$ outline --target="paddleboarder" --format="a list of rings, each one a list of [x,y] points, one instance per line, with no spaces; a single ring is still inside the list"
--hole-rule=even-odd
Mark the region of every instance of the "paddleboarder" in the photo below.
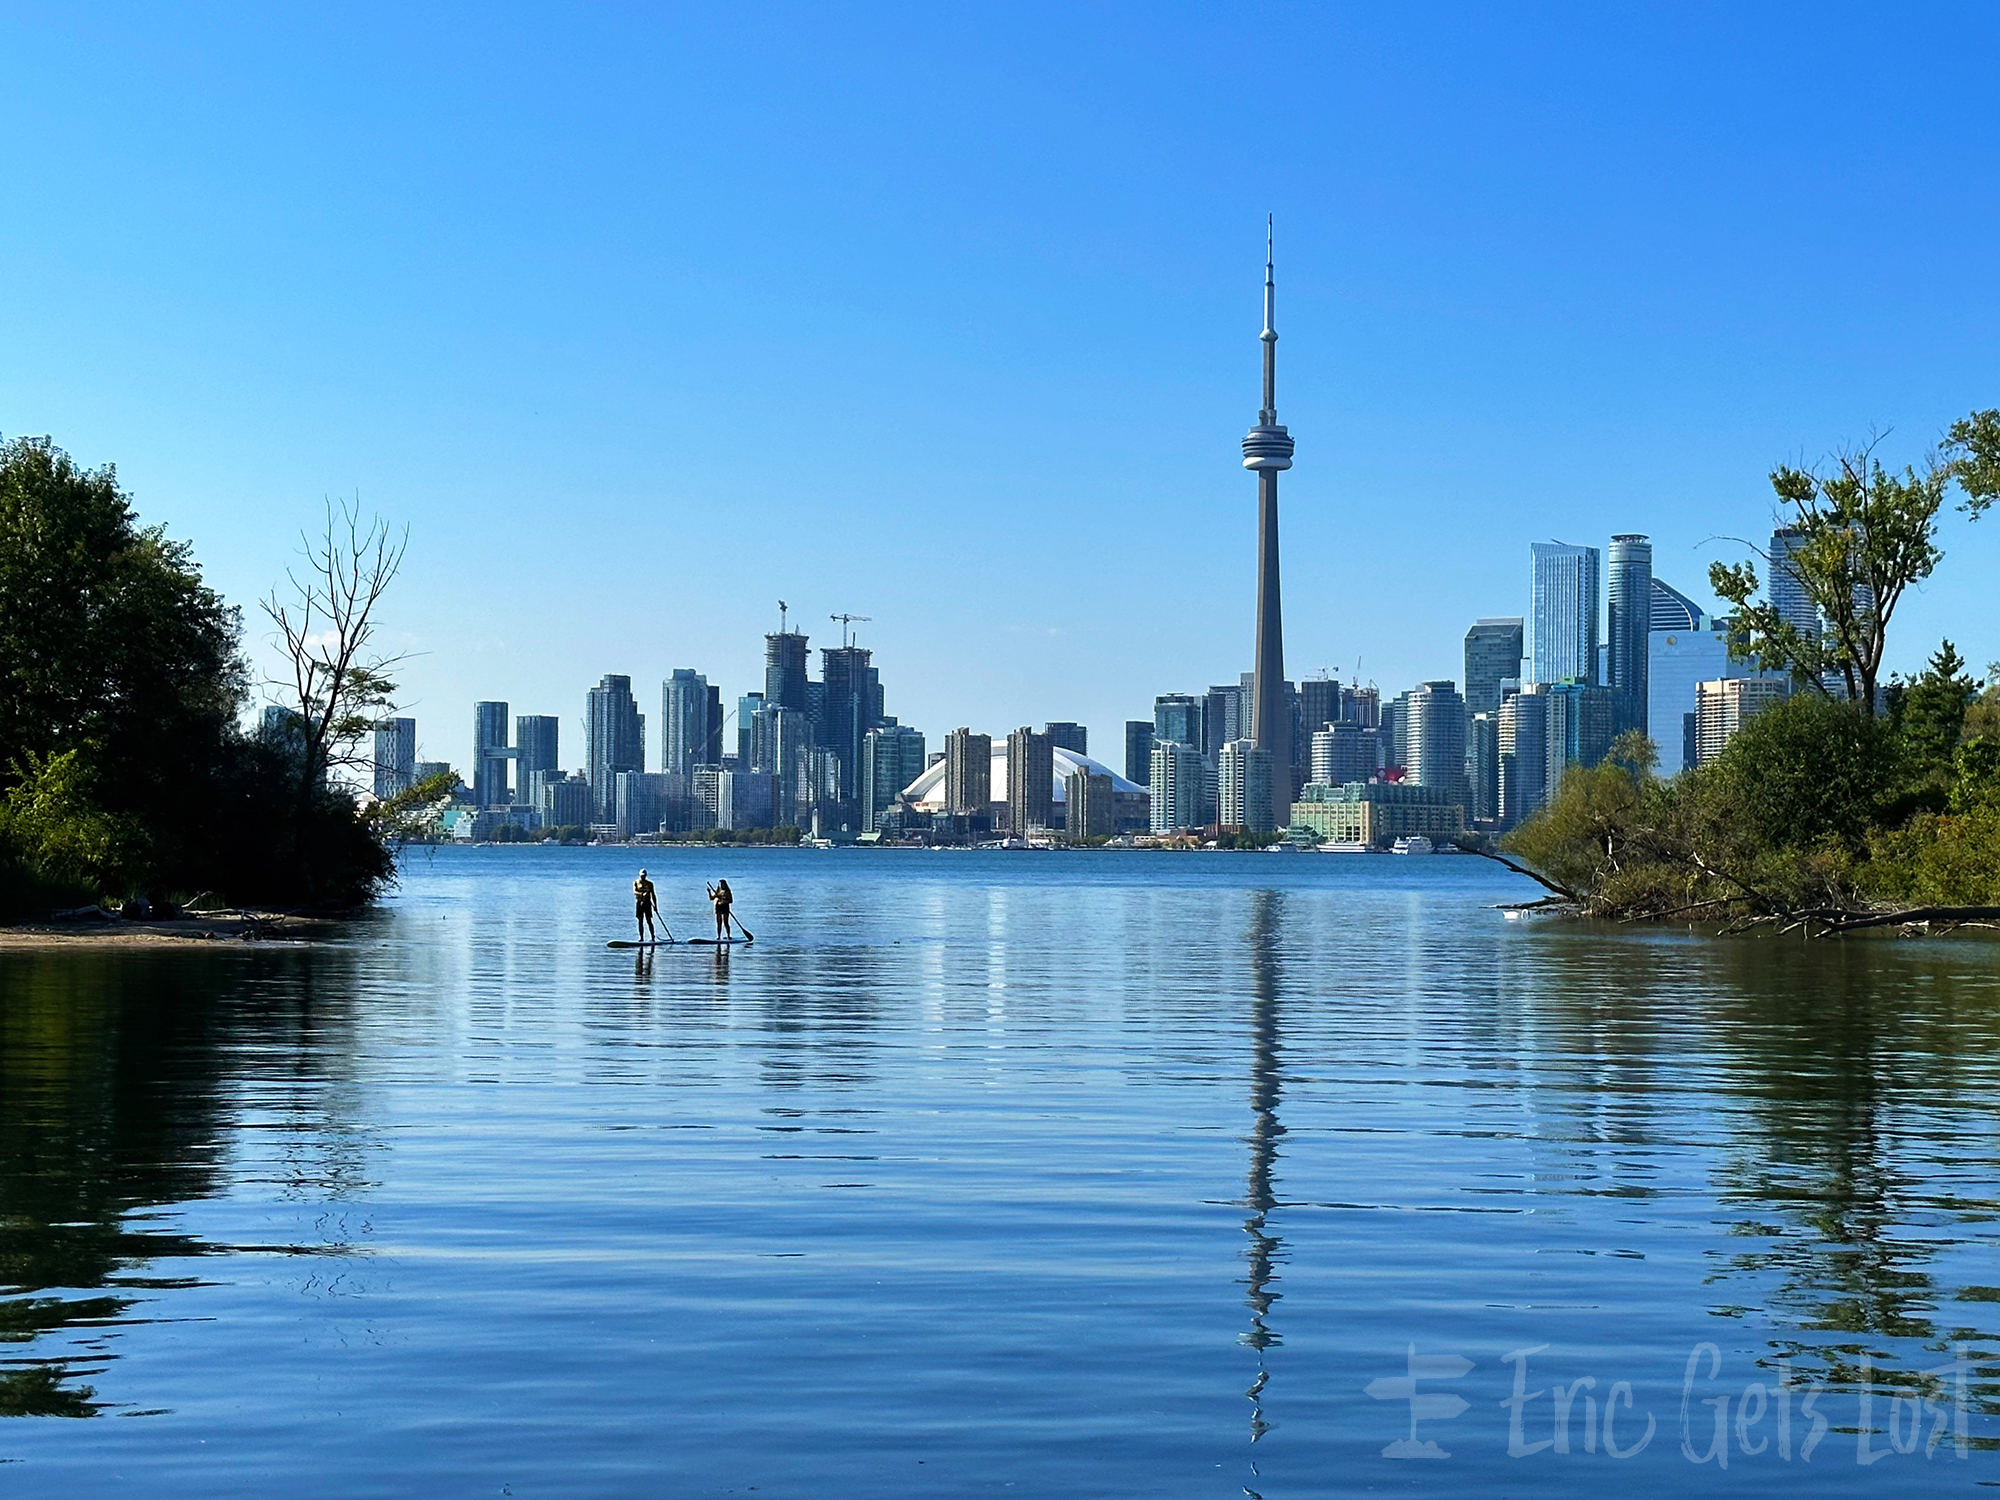
[[[639,942],[658,941],[657,932],[654,923],[657,910],[657,896],[655,888],[646,871],[642,869],[633,885]]]
[[[707,887],[709,898],[713,904],[716,926],[716,940],[719,945],[728,939],[733,895],[725,878]]]

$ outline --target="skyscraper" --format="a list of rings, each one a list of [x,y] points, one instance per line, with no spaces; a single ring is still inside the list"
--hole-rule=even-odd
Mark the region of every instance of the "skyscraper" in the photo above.
[[[872,831],[879,827],[882,814],[894,804],[896,796],[917,779],[926,768],[926,746],[923,734],[909,726],[890,726],[871,729],[863,740],[859,796],[862,831]]]
[[[1065,831],[1068,842],[1079,843],[1089,838],[1109,835],[1115,831],[1116,819],[1114,784],[1110,775],[1092,772],[1086,765],[1077,765],[1065,779]]]
[[[822,685],[819,733],[820,743],[838,757],[837,780],[839,801],[853,801],[857,795],[861,747],[864,736],[882,722],[883,701],[878,671],[871,664],[872,652],[856,645],[822,649]]]
[[[1465,761],[1470,800],[1467,810],[1468,820],[1477,825],[1491,827],[1498,822],[1500,778],[1498,726],[1500,712],[1496,711],[1471,715],[1467,722]]]
[[[661,764],[665,772],[686,774],[699,765],[712,764],[711,743],[717,736],[720,727],[712,721],[718,695],[703,675],[687,668],[674,669],[662,687],[663,710],[662,721]]]
[[[740,696],[736,707],[737,731],[736,757],[738,770],[750,770],[756,759],[755,739],[757,714],[765,705],[765,696],[760,692],[751,692]]]
[[[1273,770],[1269,751],[1249,739],[1239,739],[1224,746],[1219,760],[1217,788],[1218,822],[1225,827],[1235,827],[1254,832],[1269,831],[1281,825],[1275,816],[1274,794],[1271,789]],[[1289,826],[1290,810],[1287,804],[1283,825]]]
[[[1507,697],[1500,707],[1498,725],[1500,819],[1503,827],[1511,828],[1538,810],[1546,801],[1548,757],[1547,748],[1548,690],[1541,684],[1526,684],[1520,692]]]
[[[1271,782],[1267,806],[1252,827],[1275,828],[1288,819],[1292,795],[1291,780],[1290,705],[1285,701],[1278,519],[1278,474],[1291,466],[1295,443],[1278,420],[1275,397],[1275,320],[1274,259],[1267,222],[1267,260],[1264,302],[1263,357],[1263,401],[1257,424],[1242,441],[1243,465],[1257,474],[1259,499],[1257,597],[1251,737],[1268,755]]]
[[[1527,623],[1529,680],[1540,683],[1572,681],[1589,683],[1597,680],[1599,588],[1599,552],[1594,548],[1558,543],[1535,543],[1531,545],[1532,569],[1532,601]]]
[[[1643,535],[1623,534],[1612,537],[1609,555],[1608,644],[1609,686],[1613,692],[1614,735],[1630,730],[1648,733],[1648,695],[1649,641],[1653,603],[1651,542]]]
[[[1468,714],[1497,712],[1503,694],[1503,683],[1520,681],[1523,656],[1524,623],[1521,617],[1490,617],[1477,620],[1464,636],[1464,703]]]
[[[1147,785],[1150,777],[1151,752],[1155,737],[1154,724],[1148,721],[1125,721],[1125,776],[1128,781],[1141,786]]]
[[[1079,755],[1088,755],[1088,732],[1086,726],[1070,721],[1051,721],[1045,725],[1045,732],[1054,747],[1071,751]]]
[[[1053,746],[1048,735],[1023,726],[1007,736],[1007,800],[1010,830],[1017,835],[1033,829],[1047,829],[1052,821],[1054,775]]]
[[[474,776],[473,788],[475,805],[482,808],[504,805],[509,801],[508,762],[512,757],[508,737],[508,704],[503,701],[483,701],[475,703],[474,748],[473,760]]]
[[[515,718],[516,783],[519,794],[514,800],[534,805],[534,799],[527,795],[530,777],[538,773],[545,775],[555,773],[559,780],[559,720],[556,716],[522,715]]]
[[[586,771],[592,793],[594,823],[614,824],[616,816],[616,776],[619,772],[644,770],[644,718],[638,711],[629,675],[607,674],[586,696]]]
[[[416,722],[413,718],[399,717],[379,722],[373,730],[373,793],[379,799],[385,799],[409,788],[414,782]]]
[[[1547,765],[1544,782],[1547,796],[1553,797],[1559,790],[1564,773],[1572,766],[1588,769],[1599,764],[1609,751],[1614,738],[1614,711],[1612,690],[1595,684],[1566,682],[1546,686]]]
[[[764,696],[766,707],[783,707],[806,713],[808,706],[807,637],[803,632],[782,631],[766,635],[766,658]]]
[[[1450,680],[1428,681],[1407,695],[1407,713],[1398,715],[1405,743],[1407,780],[1415,784],[1443,789],[1454,804],[1468,808],[1471,801],[1467,787],[1466,756],[1466,703]]]
[[[1308,745],[1312,735],[1341,718],[1342,685],[1335,679],[1323,677],[1303,680],[1297,684],[1296,696],[1300,711],[1299,718]]]
[[[1794,556],[1805,544],[1805,533],[1796,527],[1778,527],[1772,534],[1769,553],[1770,574],[1768,588],[1769,601],[1781,619],[1793,627],[1802,639],[1814,645],[1821,640],[1822,622],[1818,607],[1801,578]]]
[[[1236,739],[1251,737],[1247,709],[1254,693],[1246,683],[1210,685],[1202,699],[1203,731],[1202,749],[1211,767],[1218,764],[1222,746]]]
[[[991,737],[962,727],[947,734],[945,746],[946,772],[944,780],[946,812],[955,816],[983,816],[989,812],[991,800]]]
[[[1199,753],[1205,750],[1205,713],[1204,700],[1185,694],[1166,694],[1155,697],[1154,738],[1158,741],[1171,741],[1190,746]]]
[[[1149,773],[1151,831],[1163,833],[1200,826],[1206,796],[1207,764],[1198,746],[1168,740],[1156,740],[1152,749]]]

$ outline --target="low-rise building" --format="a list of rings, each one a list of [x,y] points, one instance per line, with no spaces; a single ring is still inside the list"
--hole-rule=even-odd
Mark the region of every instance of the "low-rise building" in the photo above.
[[[1319,841],[1390,847],[1399,839],[1420,833],[1439,843],[1450,842],[1465,829],[1465,808],[1452,800],[1447,789],[1406,782],[1371,781],[1336,785],[1309,783],[1291,809],[1292,828],[1312,833]]]

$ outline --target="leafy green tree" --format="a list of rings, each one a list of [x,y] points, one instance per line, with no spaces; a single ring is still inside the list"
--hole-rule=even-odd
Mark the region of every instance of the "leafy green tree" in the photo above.
[[[1962,508],[1976,519],[2000,494],[2000,409],[1974,413],[1951,426],[1940,452],[1898,474],[1887,469],[1874,456],[1875,444],[1836,456],[1827,472],[1781,466],[1770,475],[1785,521],[1800,534],[1788,558],[1765,558],[1772,568],[1783,567],[1816,609],[1823,628],[1806,632],[1782,616],[1771,599],[1756,600],[1759,584],[1754,564],[1714,563],[1709,574],[1712,589],[1736,608],[1732,654],[1790,674],[1799,688],[1824,693],[1838,679],[1844,698],[1872,717],[1890,624],[1907,590],[1930,576],[1943,554],[1937,542],[1937,516],[1954,489],[1963,496]]]

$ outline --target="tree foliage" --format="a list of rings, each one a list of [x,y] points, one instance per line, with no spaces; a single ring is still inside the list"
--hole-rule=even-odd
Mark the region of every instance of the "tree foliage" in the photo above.
[[[370,895],[392,872],[387,849],[363,821],[351,795],[317,780],[301,792],[295,759],[240,732],[238,721],[248,694],[239,614],[206,585],[187,545],[140,525],[111,468],[84,470],[47,439],[18,439],[0,446],[0,901],[18,909],[41,903],[54,891],[112,895],[210,891],[245,903],[349,904]]]
[[[1891,622],[1907,590],[1930,576],[1943,555],[1937,540],[1938,515],[1954,489],[1963,496],[1962,509],[1977,518],[2000,492],[2000,410],[1987,410],[1953,424],[1940,451],[1917,466],[1891,472],[1874,456],[1877,443],[1836,455],[1829,467],[1816,471],[1780,465],[1770,476],[1784,522],[1798,534],[1787,556],[1765,556],[1769,570],[1783,572],[1815,609],[1819,628],[1806,628],[1780,611],[1773,597],[1755,598],[1760,585],[1754,563],[1716,563],[1710,569],[1711,588],[1735,608],[1733,654],[1773,670],[1788,671],[1797,689],[1826,693],[1836,681],[1844,698],[1872,716]]]

